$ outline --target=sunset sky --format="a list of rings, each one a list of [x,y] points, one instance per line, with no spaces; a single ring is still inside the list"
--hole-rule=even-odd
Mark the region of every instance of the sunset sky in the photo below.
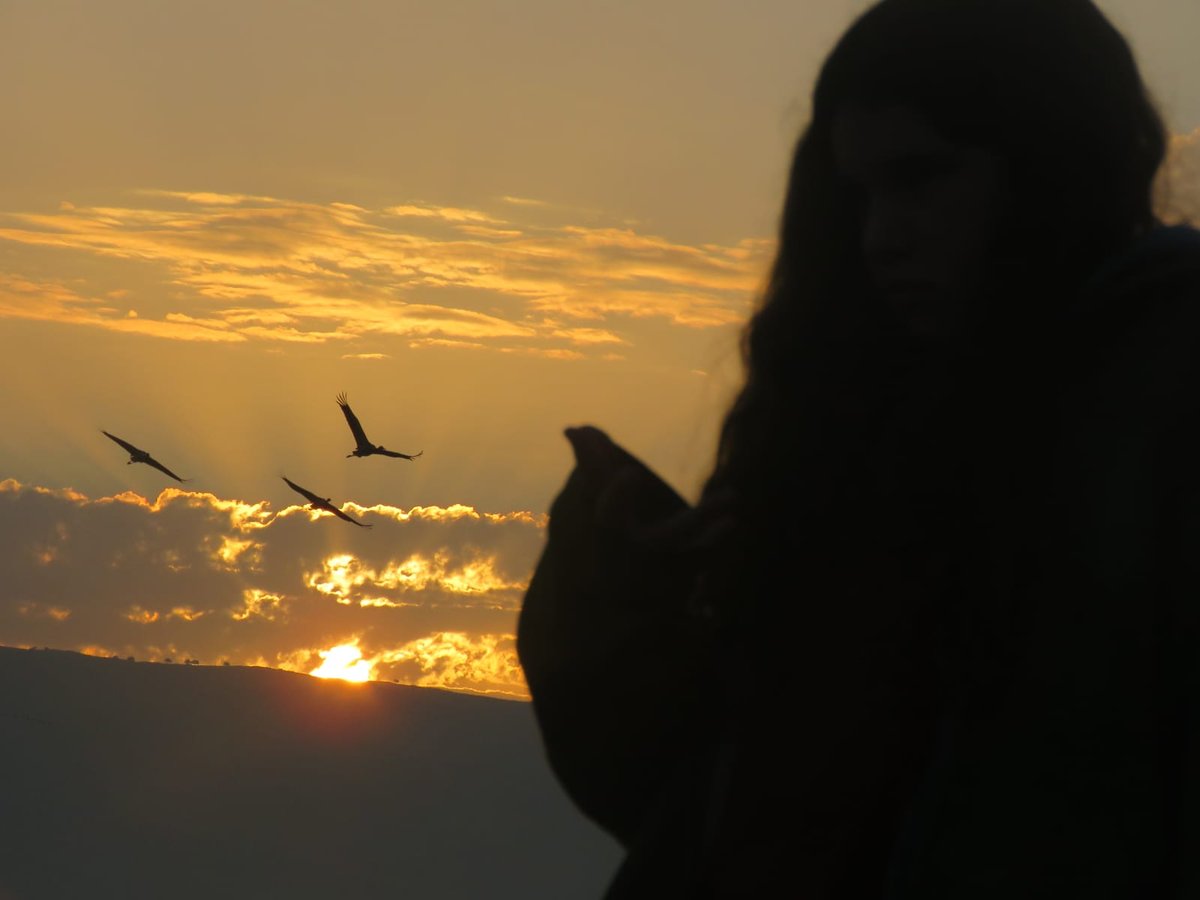
[[[822,58],[864,2],[846,0],[492,1],[213,2],[0,0],[0,328],[4,350],[0,363],[0,644],[316,670],[523,697],[512,634],[523,591],[544,538],[544,512],[571,465],[562,427],[592,421],[693,498],[710,462],[717,423],[739,379],[736,337],[767,271],[789,152],[805,118],[809,88]],[[1192,0],[1110,0],[1101,4],[1131,40],[1175,138],[1174,198],[1195,209],[1200,168],[1200,5]],[[354,443],[333,398],[344,390],[372,440],[420,459],[345,459]],[[303,511],[283,474],[375,526],[368,530]],[[192,481],[180,484],[128,457],[99,431],[123,436]]]

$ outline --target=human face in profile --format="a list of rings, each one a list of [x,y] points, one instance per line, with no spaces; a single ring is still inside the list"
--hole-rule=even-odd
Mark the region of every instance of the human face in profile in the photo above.
[[[925,337],[955,337],[967,333],[977,305],[970,302],[985,281],[994,252],[1004,205],[1003,173],[999,156],[995,152],[947,140],[916,111],[900,105],[880,108],[849,106],[836,114],[831,132],[836,170],[857,204],[860,247],[871,284],[910,334]]]

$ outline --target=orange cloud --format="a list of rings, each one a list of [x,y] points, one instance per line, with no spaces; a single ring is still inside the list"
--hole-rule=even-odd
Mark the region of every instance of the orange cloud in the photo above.
[[[94,503],[100,505],[115,503],[122,503],[143,508],[154,513],[160,512],[172,506],[178,506],[215,511],[227,517],[230,525],[240,532],[266,527],[274,515],[267,510],[268,504],[264,501],[252,504],[237,500],[225,500],[207,492],[196,492],[169,487],[162,490],[153,502],[139,494],[129,491],[91,501],[83,495],[76,492],[70,492],[70,498],[82,504]],[[21,485],[13,480],[18,489]]]
[[[544,207],[549,205],[544,201],[528,198],[506,195],[499,198],[503,202],[514,205],[533,207]]]
[[[213,558],[216,563],[234,571],[242,566],[243,557],[247,566],[252,569],[256,567],[261,560],[262,544],[253,540],[236,537],[229,535],[222,535],[219,539],[219,544],[213,552]]]
[[[528,699],[528,689],[517,657],[514,636],[505,634],[470,635],[462,632],[443,631],[426,635],[392,648],[368,645],[359,634],[344,637],[331,647],[294,650],[278,655],[274,666],[325,678],[338,678],[350,681],[389,680],[407,684],[522,699]],[[260,664],[267,664],[267,660],[256,660]]]
[[[459,632],[439,632],[410,642],[399,648],[378,653],[371,658],[372,666],[380,678],[395,677],[404,683],[518,697],[528,697],[528,691],[516,652],[515,641],[512,635],[485,634],[472,636]]]
[[[400,205],[386,208],[385,212],[393,216],[402,217],[437,218],[448,222],[459,223],[494,223],[503,224],[503,220],[498,219],[477,210],[449,207],[443,207],[420,205]]]
[[[117,652],[109,648],[94,644],[86,644],[77,648],[78,652],[91,656],[109,658],[120,655]]]
[[[547,517],[527,511],[487,512],[468,505],[346,507],[373,517],[374,530],[331,530],[311,523],[301,507],[272,508],[266,501],[249,502],[171,487],[151,499],[131,491],[93,499],[76,491],[29,487],[9,478],[0,482],[0,566],[6,573],[6,595],[0,599],[0,632],[6,644],[81,649],[142,659],[276,665],[308,673],[323,662],[319,653],[353,642],[372,677],[520,697],[523,689],[510,644],[519,605],[544,538]]]
[[[126,312],[107,306],[107,302],[80,294],[60,282],[32,280],[8,273],[0,273],[0,318],[15,318],[94,327],[116,332],[182,340],[217,342],[237,342],[246,340],[248,336],[227,330],[226,325],[215,329],[195,320],[141,319],[132,309]]]
[[[243,607],[231,610],[231,618],[236,621],[245,621],[255,616],[268,621],[274,621],[282,617],[286,614],[285,600],[282,596],[255,588],[246,588],[243,592]]]
[[[64,622],[71,617],[71,610],[63,607],[55,606],[48,606],[34,602],[28,602],[17,605],[16,610],[19,615],[27,617],[43,617],[59,622]]]
[[[684,244],[626,228],[520,223],[476,209],[409,204],[373,210],[345,203],[320,204],[267,197],[207,192],[142,191],[144,206],[68,206],[48,213],[0,213],[0,240],[58,254],[61,272],[81,268],[86,257],[107,257],[113,277],[143,283],[158,278],[158,288],[137,294],[76,278],[59,282],[12,272],[0,278],[0,317],[34,318],[170,339],[217,342],[257,341],[318,343],[398,336],[425,346],[451,341],[460,346],[574,359],[596,344],[628,342],[619,323],[630,318],[660,318],[688,328],[716,327],[743,320],[765,272],[772,242],[748,239],[732,246]],[[602,322],[607,327],[575,327],[580,322]],[[533,203],[506,197],[509,207]],[[379,354],[346,354],[375,359]]]
[[[336,554],[324,560],[320,570],[306,573],[303,580],[307,586],[335,599],[339,604],[396,608],[411,605],[415,601],[403,599],[406,594],[437,589],[452,595],[469,595],[476,599],[488,594],[490,600],[502,607],[513,602],[528,586],[527,579],[512,579],[499,574],[496,555],[468,555],[466,559],[446,548],[441,548],[430,554],[413,553],[401,560],[388,562],[383,568],[375,569],[348,553]]]

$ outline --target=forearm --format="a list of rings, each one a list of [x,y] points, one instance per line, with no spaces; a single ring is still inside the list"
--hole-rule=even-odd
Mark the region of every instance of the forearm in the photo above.
[[[628,844],[695,725],[705,669],[712,662],[703,624],[685,612],[695,573],[695,561],[676,551],[670,541],[646,542],[644,529],[676,523],[692,509],[666,482],[596,429],[567,431],[579,461],[551,507],[546,546],[525,597],[518,625],[518,648],[549,760],[564,788],[582,810],[620,840]]]
[[[628,843],[666,775],[676,763],[697,723],[702,702],[701,636],[686,624],[644,614],[619,616],[606,606],[607,615],[587,614],[596,607],[591,599],[568,594],[540,566],[529,590],[520,620],[517,643],[549,761],[561,784],[581,810],[623,843]]]

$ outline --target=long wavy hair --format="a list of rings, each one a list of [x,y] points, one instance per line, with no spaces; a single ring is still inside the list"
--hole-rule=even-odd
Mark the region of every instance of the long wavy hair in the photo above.
[[[1035,338],[1050,335],[1071,297],[1100,261],[1153,226],[1152,182],[1165,154],[1166,135],[1128,45],[1091,0],[882,0],[853,23],[825,62],[814,90],[811,119],[795,149],[779,232],[778,249],[760,306],[742,336],[746,381],[722,425],[715,468],[703,495],[732,485],[743,499],[745,530],[734,562],[743,606],[748,594],[771,594],[780,568],[802,547],[865,542],[860,524],[878,510],[880,483],[869,473],[885,419],[902,389],[935,395],[966,377],[907,380],[898,374],[912,354],[886,307],[870,291],[861,254],[857,213],[836,172],[830,137],[834,117],[843,107],[908,107],[950,141],[995,151],[1005,165],[1009,212],[996,247],[996,277],[989,287],[973,342],[942,352],[970,368],[966,360],[1024,359]],[[747,582],[747,569],[774,584]],[[989,370],[985,362],[973,364],[976,374]]]

